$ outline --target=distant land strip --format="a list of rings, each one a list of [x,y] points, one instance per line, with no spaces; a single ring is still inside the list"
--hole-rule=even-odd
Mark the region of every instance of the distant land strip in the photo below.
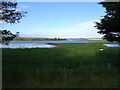
[[[87,40],[104,40],[101,38],[90,38]]]
[[[57,41],[62,40],[104,40],[101,38],[40,38],[26,37],[17,37],[13,40],[17,41],[15,40],[20,41],[18,40],[23,41],[40,41],[49,40],[47,41],[52,40],[59,40]]]
[[[13,40],[16,40],[20,41],[18,40],[25,41],[38,41],[51,40],[67,40],[63,38],[39,38],[27,37],[17,37]]]

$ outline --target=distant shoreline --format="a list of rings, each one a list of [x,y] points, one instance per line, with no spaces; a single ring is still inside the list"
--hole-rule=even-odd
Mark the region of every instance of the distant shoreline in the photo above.
[[[56,40],[58,41],[63,40],[104,40],[100,38],[86,38],[88,39],[84,38],[39,38],[25,37],[18,37],[13,40],[15,41],[20,41],[18,40],[23,41],[47,41],[45,40],[49,41]]]
[[[51,40],[49,41],[54,40],[65,40],[67,39],[59,38],[38,38],[26,37],[17,37],[13,40],[16,41],[17,39],[17,41],[21,40],[22,41],[42,41],[49,40],[47,41]]]

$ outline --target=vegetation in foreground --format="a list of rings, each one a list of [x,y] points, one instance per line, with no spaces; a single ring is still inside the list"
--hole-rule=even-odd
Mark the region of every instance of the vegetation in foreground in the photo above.
[[[120,71],[120,62],[119,58],[120,54],[120,48],[113,48],[107,47],[102,45],[102,43],[87,43],[75,44],[71,43],[73,44],[56,44],[60,46],[61,47],[51,48],[45,48],[25,49],[3,49],[3,63],[2,61],[3,67],[3,73],[2,71],[3,79],[3,88],[120,88],[120,75],[119,77]],[[105,49],[101,52],[100,50],[101,48]]]

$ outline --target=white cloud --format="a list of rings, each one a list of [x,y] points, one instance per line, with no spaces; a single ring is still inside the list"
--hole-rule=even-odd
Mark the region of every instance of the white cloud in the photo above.
[[[61,29],[56,32],[55,35],[58,37],[63,37],[68,38],[66,37],[71,38],[97,38],[102,36],[97,33],[98,30],[93,26],[95,26],[94,22],[97,20],[92,20],[94,21],[90,21],[76,24],[68,28]]]
[[[1,20],[0,19],[0,24],[6,24],[6,22],[5,22]]]
[[[4,29],[6,22],[2,21],[0,21],[0,29]]]
[[[94,22],[99,20],[92,20],[94,21],[89,21],[81,23],[76,24],[71,26],[71,27],[59,29],[55,30],[57,29],[51,29],[47,30],[46,28],[46,30],[38,29],[37,28],[32,30],[30,33],[26,33],[27,36],[32,36],[37,37],[41,36],[42,37],[52,37],[52,38],[56,37],[59,38],[57,37],[64,38],[99,38],[103,36],[101,35],[100,35],[96,32],[98,31],[95,27],[94,28],[95,24]]]
[[[21,5],[18,7],[23,8],[29,8],[29,6],[27,5]]]

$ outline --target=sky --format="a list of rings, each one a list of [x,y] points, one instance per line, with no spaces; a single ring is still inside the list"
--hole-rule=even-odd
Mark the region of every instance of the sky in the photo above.
[[[3,29],[5,29],[9,30],[14,33],[16,32],[20,32],[20,36],[23,37],[31,37],[50,38],[99,38],[103,36],[97,33],[98,30],[94,27],[95,25],[94,21],[98,21],[103,17],[100,17],[105,15],[105,10],[102,6],[97,3],[99,2],[19,2],[18,5],[17,9],[20,11],[27,11],[27,13],[26,17],[22,18],[19,24],[5,24],[3,25]]]

